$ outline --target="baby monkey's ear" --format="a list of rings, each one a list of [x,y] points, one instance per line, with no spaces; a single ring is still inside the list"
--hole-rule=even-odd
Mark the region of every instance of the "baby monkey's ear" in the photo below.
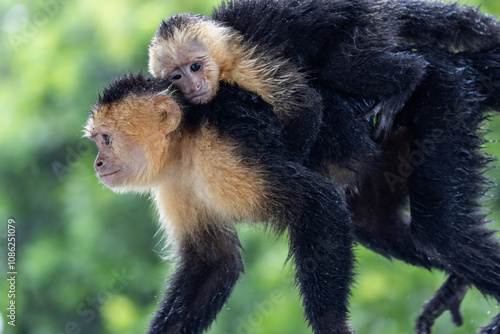
[[[162,93],[158,93],[152,100],[152,104],[155,109],[160,113],[161,118],[160,127],[160,131],[167,135],[177,129],[181,121],[181,111],[178,105],[169,97]]]

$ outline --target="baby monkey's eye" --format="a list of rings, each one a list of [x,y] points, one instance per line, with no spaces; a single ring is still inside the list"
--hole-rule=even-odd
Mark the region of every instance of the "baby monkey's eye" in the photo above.
[[[183,77],[179,74],[175,74],[177,75],[172,76],[171,80],[179,80]]]
[[[191,65],[191,70],[194,72],[196,72],[200,70],[202,66],[201,67],[201,63],[195,63]]]
[[[111,141],[111,137],[107,134],[103,134],[103,138],[106,145],[110,145]]]

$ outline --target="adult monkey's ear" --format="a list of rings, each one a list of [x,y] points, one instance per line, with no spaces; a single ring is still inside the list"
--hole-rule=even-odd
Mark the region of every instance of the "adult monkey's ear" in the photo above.
[[[177,103],[169,97],[162,93],[158,93],[152,100],[153,107],[159,112],[161,116],[160,130],[165,136],[177,129],[181,121],[181,111]]]

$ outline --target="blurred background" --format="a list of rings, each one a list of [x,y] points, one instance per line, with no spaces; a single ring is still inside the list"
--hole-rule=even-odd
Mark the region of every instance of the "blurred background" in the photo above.
[[[89,108],[102,88],[117,76],[130,72],[147,71],[147,47],[161,19],[176,13],[187,12],[209,14],[220,0],[128,0],[64,0],[18,1],[3,0],[0,6],[0,315],[0,333],[66,334],[91,333],[144,333],[161,297],[172,263],[160,259],[164,255],[162,237],[157,234],[157,218],[147,196],[114,194],[98,182],[92,167],[96,151],[94,144],[82,138],[82,127],[87,117]],[[285,262],[287,255],[286,243],[257,228],[241,225],[239,231],[245,251],[246,272],[209,333],[225,334],[276,333],[296,334],[311,333],[304,321],[297,289],[293,289],[293,267]],[[445,280],[444,274],[412,267],[398,261],[392,262],[358,245],[357,277],[351,301],[352,324],[360,333],[411,334],[414,322],[423,304]],[[474,333],[477,327],[486,324],[499,311],[496,303],[472,289],[463,303],[464,326],[459,329],[453,328],[448,312],[437,321],[435,333]],[[8,291],[7,276],[7,219],[14,219],[16,228],[16,328],[7,324]],[[500,129],[499,119],[494,118],[484,126],[492,131],[486,151],[500,157],[500,145],[495,142],[500,136],[493,131]],[[484,198],[492,212],[500,212],[500,195],[497,187]],[[499,0],[470,1],[470,5],[481,5],[487,13],[500,13]],[[498,169],[492,169],[487,176],[498,178]]]

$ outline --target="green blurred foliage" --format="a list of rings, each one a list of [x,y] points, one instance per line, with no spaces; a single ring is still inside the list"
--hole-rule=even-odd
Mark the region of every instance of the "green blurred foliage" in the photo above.
[[[2,222],[0,260],[1,267],[0,313],[5,333],[57,334],[66,333],[144,333],[161,296],[172,262],[161,260],[163,240],[157,233],[156,215],[147,196],[116,195],[98,183],[92,167],[96,149],[90,142],[81,138],[83,126],[90,106],[103,86],[119,75],[130,72],[147,71],[147,46],[162,18],[176,13],[187,12],[209,14],[219,0],[135,0],[123,1],[44,0],[36,2],[4,0],[0,5],[0,120],[0,218]],[[245,252],[246,272],[209,333],[311,333],[304,321],[297,289],[293,289],[293,268],[290,263],[284,264],[287,256],[286,242],[256,228],[244,225],[239,228]],[[358,246],[357,282],[354,287],[351,307],[353,324],[362,334],[381,333],[395,334],[412,333],[412,326],[421,306],[445,280],[443,273],[432,273],[397,261],[391,262]],[[466,324],[460,329],[453,328],[448,313],[436,323],[436,333],[472,333],[498,312],[496,304],[473,290],[462,305]],[[6,242],[8,218],[15,218],[17,243],[16,327],[7,326]],[[491,13],[500,13],[500,3],[496,0],[483,0],[482,9]],[[493,141],[500,137],[492,131],[487,151],[500,157],[500,146]],[[498,190],[493,190],[490,204],[493,212],[500,212]],[[500,128],[498,119],[492,119],[489,129]],[[491,170],[488,176],[497,178],[498,170]]]

